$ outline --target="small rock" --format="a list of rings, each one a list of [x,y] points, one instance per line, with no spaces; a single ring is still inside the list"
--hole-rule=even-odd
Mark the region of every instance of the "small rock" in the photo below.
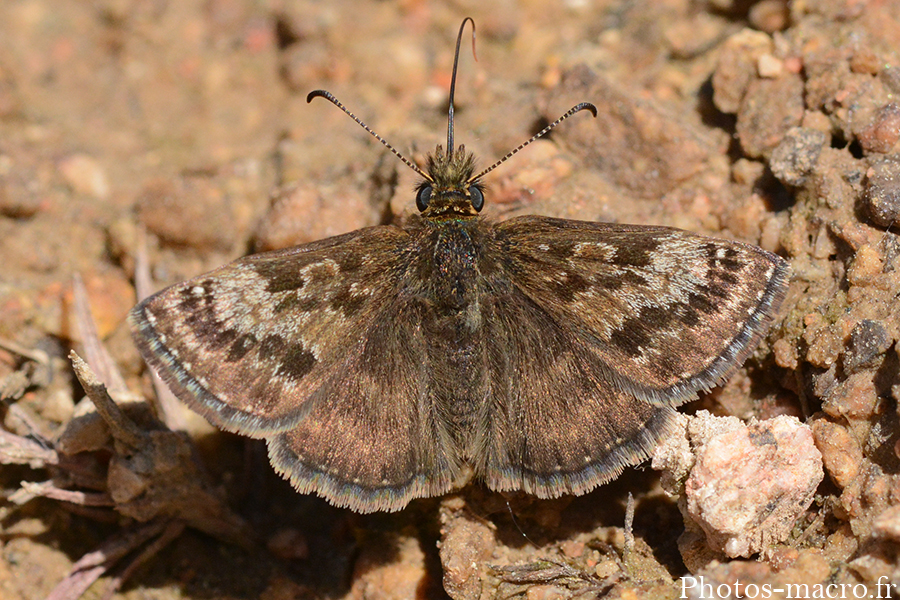
[[[811,427],[815,440],[816,446],[820,451],[825,468],[832,480],[842,489],[849,485],[857,478],[863,458],[862,451],[858,442],[854,439],[846,428],[823,418],[814,420]]]
[[[832,417],[857,421],[867,420],[875,415],[879,405],[879,396],[872,373],[868,371],[854,372],[830,385],[823,399],[822,408],[823,412]]]
[[[885,160],[874,163],[868,171],[864,199],[864,204],[871,219],[876,225],[888,227],[900,220],[900,162],[891,160]]]
[[[337,183],[331,184],[299,183],[281,192],[259,223],[255,236],[255,248],[259,251],[279,249],[313,241],[378,224],[378,210],[358,188],[348,184]]]
[[[565,540],[560,545],[560,549],[567,558],[574,559],[580,557],[584,552],[586,547],[584,542],[576,540]]]
[[[426,597],[429,590],[426,556],[416,536],[398,535],[391,539],[372,540],[361,548],[355,563],[351,589],[345,597],[349,600],[390,600],[398,598],[411,598]],[[390,561],[385,561],[385,552],[388,547],[393,555]]]
[[[877,358],[883,354],[890,348],[892,341],[885,327],[877,321],[866,319],[859,322],[851,332],[847,350],[844,355],[844,367],[846,371],[851,372],[863,367],[870,367],[875,365]]]
[[[664,35],[673,56],[682,59],[688,59],[700,55],[712,47],[722,38],[725,31],[726,20],[701,12],[693,15],[688,19],[679,20],[670,25],[665,31]]]
[[[689,424],[699,420],[703,415],[707,415],[707,411],[700,411],[699,415],[692,419],[682,413],[676,413],[669,435],[660,440],[652,456],[651,469],[662,471],[661,484],[664,490],[671,495],[679,495],[683,493],[684,482],[694,464],[694,455],[691,449],[688,428]]]
[[[571,151],[571,155],[626,190],[647,198],[658,198],[695,177],[712,163],[712,139],[703,131],[682,119],[675,118],[633,92],[617,86],[581,65],[566,72],[554,93],[550,104],[557,107],[568,106],[571,97],[589,97],[599,111],[596,119],[586,119],[582,127],[561,127],[555,137]],[[546,112],[547,118],[557,118],[559,108]]]
[[[108,198],[110,191],[109,182],[104,169],[94,158],[83,154],[75,154],[63,159],[59,164],[59,169],[66,182],[74,192],[91,196],[101,199]]]
[[[148,230],[167,243],[178,246],[186,246],[202,250],[219,249],[229,249],[239,238],[240,214],[229,197],[209,178],[201,177],[180,178],[174,182],[164,179],[152,181],[145,186],[137,201],[140,218]]]
[[[892,151],[900,138],[900,105],[891,103],[878,110],[872,121],[858,136],[859,141],[865,153],[873,153],[886,154]]]
[[[770,168],[777,179],[786,185],[797,187],[802,186],[815,166],[823,148],[828,140],[826,135],[821,131],[800,127],[795,127],[789,131],[772,153],[769,164]]]
[[[787,133],[800,124],[805,111],[804,96],[804,83],[799,75],[787,73],[776,79],[757,79],[750,82],[737,115],[736,132],[742,148],[747,156],[756,158],[769,156],[774,149],[779,146]]]
[[[696,450],[696,462],[685,485],[687,515],[702,527],[711,546],[731,557],[746,556],[762,551],[787,538],[796,520],[806,511],[823,476],[821,455],[814,445],[811,430],[794,417],[781,416],[773,419],[747,425],[714,436]]]
[[[883,253],[876,247],[873,244],[865,243],[858,248],[853,257],[853,259],[847,274],[847,279],[851,286],[851,292],[855,287],[864,288],[871,283],[872,279],[883,273],[885,265]],[[870,289],[867,293],[871,293]]]
[[[516,168],[502,174],[491,187],[491,202],[498,205],[519,203],[526,204],[533,202],[535,198],[551,198],[557,185],[573,173],[573,164],[560,150],[556,144],[543,140],[539,140],[531,145],[533,150],[519,160]]]
[[[761,0],[752,6],[748,15],[748,20],[753,27],[767,33],[772,33],[783,30],[787,27],[788,23],[789,12],[786,0]]]
[[[756,76],[757,62],[762,55],[771,52],[774,46],[771,37],[756,30],[745,29],[726,40],[719,55],[717,65],[712,77],[713,99],[715,106],[724,113],[733,114],[737,112],[750,82]]]
[[[791,369],[796,369],[799,362],[798,352],[795,345],[785,338],[781,338],[774,343],[773,348],[773,352],[776,364],[782,368]]]
[[[0,173],[0,215],[11,218],[23,219],[34,216],[42,207],[41,195],[34,190],[23,178],[22,174],[16,173]]]
[[[440,557],[443,569],[443,586],[448,595],[455,600],[475,600],[482,597],[485,562],[490,558],[496,545],[494,532],[484,520],[471,514],[465,507],[456,507],[454,500],[442,503],[441,514],[441,528]]]
[[[782,61],[770,54],[767,53],[760,56],[757,62],[757,71],[759,76],[763,78],[778,78],[784,69],[784,65]]]
[[[881,58],[868,46],[857,47],[850,59],[849,64],[851,72],[870,75],[876,75],[880,70],[882,63]]]

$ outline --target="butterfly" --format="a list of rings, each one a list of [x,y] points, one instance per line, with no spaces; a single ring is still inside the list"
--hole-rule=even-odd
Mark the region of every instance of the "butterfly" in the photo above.
[[[790,268],[784,260],[753,245],[702,236],[673,228],[588,222],[529,215],[496,223],[480,215],[485,202],[484,175],[574,113],[597,110],[587,102],[575,106],[543,131],[483,171],[476,172],[474,155],[454,143],[452,109],[460,45],[468,17],[459,29],[452,77],[447,147],[438,146],[423,169],[409,161],[325,91],[310,92],[308,102],[320,96],[338,106],[422,177],[414,195],[418,213],[400,225],[375,226],[292,248],[248,256],[153,295],[134,308],[129,318],[137,348],[179,399],[220,428],[267,441],[271,464],[302,493],[316,493],[330,502],[360,512],[400,510],[414,498],[439,496],[477,479],[495,491],[521,490],[542,498],[585,493],[647,458],[671,424],[674,408],[722,381],[753,352],[784,298]]]

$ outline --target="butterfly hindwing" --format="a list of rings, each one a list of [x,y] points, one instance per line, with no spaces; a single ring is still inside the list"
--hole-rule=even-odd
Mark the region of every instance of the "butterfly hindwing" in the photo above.
[[[480,470],[488,486],[496,490],[522,490],[540,497],[556,497],[566,493],[581,494],[615,477],[627,466],[638,463],[647,458],[657,440],[669,426],[672,409],[638,401],[613,383],[611,370],[539,305],[517,290],[493,295],[485,305],[486,357],[491,376],[491,403],[484,411],[479,445],[484,448]]]
[[[459,466],[432,388],[428,385],[430,366],[426,359],[428,344],[422,326],[425,309],[416,299],[398,300],[372,322],[363,339],[350,343],[343,339],[340,344],[345,357],[307,401],[313,406],[292,428],[269,439],[269,452],[272,463],[301,492],[315,492],[339,506],[347,506],[360,512],[401,509],[413,498],[439,495],[450,490],[458,476]]]

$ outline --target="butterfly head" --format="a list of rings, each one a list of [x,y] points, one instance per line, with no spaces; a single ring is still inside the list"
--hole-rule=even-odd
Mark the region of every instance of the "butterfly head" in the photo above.
[[[424,217],[469,217],[477,215],[484,206],[483,186],[479,177],[473,177],[475,166],[474,154],[466,151],[464,146],[460,146],[452,153],[445,152],[442,146],[438,145],[434,153],[428,156],[425,178],[417,187],[416,206]]]

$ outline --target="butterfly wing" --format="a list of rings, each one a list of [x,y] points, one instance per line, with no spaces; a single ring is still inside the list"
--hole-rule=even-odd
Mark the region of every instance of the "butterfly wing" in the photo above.
[[[738,366],[754,348],[783,297],[789,268],[782,259],[750,245],[702,237],[669,228],[579,222],[539,217],[522,217],[496,225],[497,256],[501,256],[502,275],[485,278],[486,361],[492,374],[491,406],[483,411],[478,445],[485,449],[479,471],[493,490],[523,489],[541,497],[554,497],[564,493],[582,493],[616,476],[624,467],[644,460],[669,424],[673,406],[695,397],[698,390],[709,388]]]
[[[638,401],[616,384],[614,373],[549,313],[517,289],[491,294],[484,304],[488,367],[491,382],[490,405],[485,407],[476,444],[480,461],[477,468],[488,487],[495,490],[523,490],[542,498],[555,497],[566,493],[580,494],[616,477],[625,467],[645,460],[669,424],[674,409]]]
[[[423,310],[412,300],[397,302],[404,271],[400,257],[409,241],[406,233],[395,227],[376,227],[286,250],[249,256],[194,279],[168,288],[139,304],[130,315],[134,338],[143,356],[181,400],[223,429],[268,440],[272,462],[300,491],[318,493],[333,503],[360,511],[397,510],[414,497],[437,495],[448,490],[456,476],[456,459],[443,451],[443,433],[426,386],[425,342],[420,323]]]
[[[516,287],[561,324],[610,370],[621,388],[644,400],[659,404],[677,405],[695,397],[697,391],[711,388],[737,368],[757,345],[784,296],[790,268],[784,260],[757,247],[739,242],[704,237],[672,228],[595,223],[539,217],[522,217],[497,225],[498,238],[505,251],[505,271]]]

